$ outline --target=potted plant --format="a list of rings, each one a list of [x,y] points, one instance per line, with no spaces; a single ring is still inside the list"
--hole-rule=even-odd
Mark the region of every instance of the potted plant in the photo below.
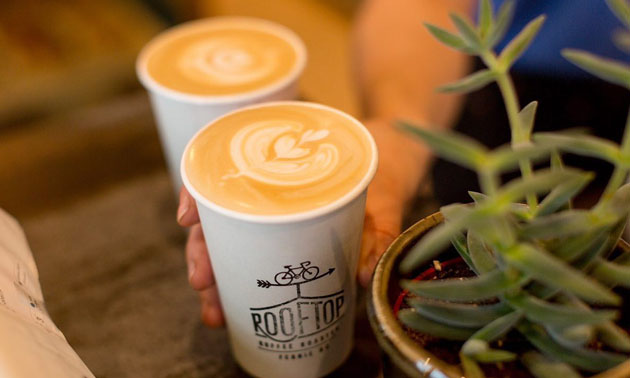
[[[375,270],[368,305],[372,325],[381,346],[398,371],[410,376],[479,378],[484,376],[537,377],[630,377],[630,337],[621,316],[630,299],[630,247],[620,239],[630,210],[630,185],[623,185],[630,169],[630,114],[621,145],[579,133],[532,133],[537,103],[533,102],[521,109],[509,73],[510,67],[529,45],[544,21],[544,15],[534,19],[497,55],[492,49],[504,35],[511,18],[513,2],[505,2],[494,17],[490,0],[481,0],[478,26],[455,14],[452,19],[460,34],[455,34],[431,25],[426,26],[436,38],[448,46],[481,58],[487,67],[455,83],[442,87],[442,91],[466,93],[496,81],[502,94],[508,114],[512,139],[510,144],[491,151],[470,138],[450,132],[437,132],[401,123],[401,127],[419,137],[444,158],[473,169],[479,177],[481,193],[470,192],[473,203],[444,206],[440,212],[422,220],[399,236],[383,255]],[[594,176],[590,173],[563,166],[561,155],[564,151],[604,159],[615,166],[609,182],[598,202],[589,209],[573,209],[572,200]],[[573,50],[563,50],[562,55],[573,63],[600,78],[630,88],[630,66]],[[612,11],[630,28],[630,3],[624,0],[607,0]],[[519,169],[521,176],[501,185],[501,174]],[[546,168],[534,170],[534,163],[550,162]]]

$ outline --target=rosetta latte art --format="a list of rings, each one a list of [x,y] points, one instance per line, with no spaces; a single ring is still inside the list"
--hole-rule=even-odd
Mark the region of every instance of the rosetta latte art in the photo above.
[[[300,123],[287,121],[260,121],[247,126],[237,132],[231,141],[230,148],[230,155],[237,169],[236,173],[223,176],[224,180],[241,176],[245,176],[262,183],[280,186],[295,186],[309,184],[323,179],[332,174],[339,162],[339,153],[337,147],[323,141],[330,134],[330,130],[322,129],[318,130],[306,129]]]
[[[213,84],[228,85],[237,85],[256,81],[273,73],[278,68],[278,57],[273,50],[264,50],[251,45],[247,46],[238,39],[222,38],[215,38],[215,40],[198,43],[189,47],[182,55],[180,61],[181,71],[191,79],[201,81],[206,81]]]

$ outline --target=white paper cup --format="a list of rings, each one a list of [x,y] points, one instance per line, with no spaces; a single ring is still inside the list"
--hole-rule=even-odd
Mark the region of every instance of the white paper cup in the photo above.
[[[266,20],[244,17],[217,17],[188,22],[169,29],[151,40],[141,51],[136,62],[136,69],[139,80],[148,91],[162,146],[171,177],[177,191],[181,186],[181,176],[179,170],[181,157],[188,141],[200,128],[212,120],[233,110],[252,104],[270,101],[285,100],[293,100],[297,98],[297,85],[306,63],[307,57],[306,48],[298,36],[288,28]],[[292,45],[297,56],[296,63],[290,72],[282,79],[270,85],[253,91],[230,95],[199,95],[182,92],[164,86],[151,77],[147,69],[147,61],[152,52],[172,37],[190,32],[195,29],[207,27],[209,25],[242,25],[247,28],[268,32],[278,36]]]
[[[339,111],[322,105],[296,102],[285,103],[328,109],[341,114],[364,130],[370,142],[371,161],[367,172],[358,185],[333,203],[307,212],[271,216],[247,214],[224,208],[201,195],[188,179],[183,158],[181,168],[183,183],[196,201],[226,320],[233,355],[241,367],[254,376],[279,378],[288,377],[320,377],[331,372],[342,364],[352,350],[356,297],[356,274],[363,223],[367,187],[376,170],[378,160],[376,146],[367,129],[355,119]],[[283,102],[251,106],[246,109],[275,105]],[[287,271],[293,269],[293,278]]]

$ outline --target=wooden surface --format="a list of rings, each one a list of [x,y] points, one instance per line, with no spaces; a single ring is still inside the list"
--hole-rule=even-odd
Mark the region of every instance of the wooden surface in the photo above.
[[[0,8],[0,127],[15,120],[51,113],[101,99],[128,87],[135,79],[134,61],[140,48],[165,25],[140,2],[127,0],[96,1],[92,0],[1,0]]]

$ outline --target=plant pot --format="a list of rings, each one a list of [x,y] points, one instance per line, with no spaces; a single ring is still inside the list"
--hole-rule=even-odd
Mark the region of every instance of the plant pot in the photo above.
[[[393,309],[397,298],[401,291],[399,284],[400,279],[417,277],[418,271],[404,277],[400,275],[397,268],[398,264],[413,245],[428,231],[443,221],[442,215],[438,212],[421,220],[402,233],[389,247],[381,257],[376,267],[368,294],[368,315],[373,331],[383,352],[383,372],[385,377],[419,377],[442,378],[462,378],[463,374],[459,366],[448,364],[420,346],[407,334],[395,316]],[[592,378],[625,378],[630,377],[630,360],[614,368],[591,377]],[[618,248],[629,251],[630,247],[625,241],[620,241]]]

